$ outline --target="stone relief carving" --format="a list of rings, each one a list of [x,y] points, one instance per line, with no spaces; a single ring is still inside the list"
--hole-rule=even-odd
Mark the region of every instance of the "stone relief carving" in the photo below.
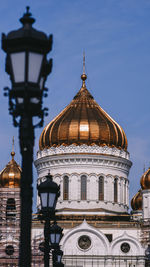
[[[129,159],[129,153],[126,151],[122,149],[118,149],[114,147],[110,147],[106,146],[102,147],[96,145],[92,146],[83,145],[79,146],[72,145],[68,146],[62,146],[64,145],[57,147],[53,147],[46,149],[42,151],[38,151],[37,154],[37,158],[39,158],[50,155],[68,154],[73,153],[91,153],[102,154],[106,154],[110,155],[119,156],[123,158]]]

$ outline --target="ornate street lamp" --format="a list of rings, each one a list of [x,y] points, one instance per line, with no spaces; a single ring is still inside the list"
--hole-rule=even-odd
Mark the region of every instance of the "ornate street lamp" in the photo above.
[[[32,26],[35,20],[29,11],[29,7],[28,6],[26,12],[20,20],[22,26],[19,30],[12,31],[6,35],[2,33],[2,48],[6,53],[6,71],[10,76],[12,87],[11,89],[5,87],[5,95],[8,95],[9,99],[9,111],[13,118],[14,126],[19,126],[20,149],[22,156],[21,196],[21,222],[20,245],[19,266],[24,267],[31,267],[31,231],[32,209],[32,167],[33,157],[34,135],[34,127],[43,125],[43,119],[46,114],[46,110],[42,108],[42,101],[45,89],[45,82],[49,73],[51,72],[52,64],[52,60],[48,61],[47,56],[48,52],[52,50],[52,34],[48,38],[45,33],[35,30]],[[35,125],[33,125],[33,117],[39,117],[39,122]]]
[[[63,231],[61,227],[56,224],[56,221],[50,228],[50,242],[51,246],[53,249],[57,249],[59,248],[59,244],[62,237],[63,236],[62,231]]]
[[[38,185],[37,184],[38,193],[41,203],[41,208],[40,212],[39,219],[45,221],[44,228],[44,240],[45,238],[44,245],[44,265],[45,267],[49,267],[49,257],[50,249],[58,249],[59,247],[59,243],[62,237],[62,232],[63,230],[55,223],[51,226],[50,227],[50,222],[56,220],[55,213],[55,211],[57,200],[60,195],[60,186],[56,185],[58,184],[52,181],[52,175],[48,174],[46,177],[46,181],[43,182]]]
[[[54,217],[55,213],[55,211],[57,200],[60,195],[60,186],[57,185],[52,179],[52,175],[48,174],[46,177],[46,180],[38,185],[37,186],[39,197],[40,197],[41,207],[42,214],[48,213],[51,219]]]

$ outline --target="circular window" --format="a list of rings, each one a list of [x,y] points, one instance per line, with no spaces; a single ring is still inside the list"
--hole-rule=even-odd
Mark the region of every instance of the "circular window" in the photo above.
[[[121,251],[125,253],[128,253],[130,250],[130,245],[129,244],[125,242],[126,243],[122,243],[121,246]]]
[[[41,242],[39,245],[39,250],[42,252],[44,252],[44,242]]]
[[[14,247],[12,245],[8,245],[5,249],[5,253],[10,256],[11,255],[13,255],[14,251]]]
[[[88,236],[84,235],[80,237],[78,241],[78,244],[80,248],[85,250],[88,249],[91,245],[91,240]]]

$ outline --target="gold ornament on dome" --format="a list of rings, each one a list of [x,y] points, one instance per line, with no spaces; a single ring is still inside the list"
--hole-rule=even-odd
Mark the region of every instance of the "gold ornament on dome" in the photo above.
[[[13,149],[11,153],[12,158],[11,160],[1,172],[0,175],[0,187],[7,188],[16,188],[20,187],[21,172],[21,168],[16,162],[14,159],[15,154],[14,149]],[[14,145],[14,138],[13,140],[13,147]]]
[[[132,199],[131,202],[131,206],[133,210],[142,210],[142,195],[141,188]]]
[[[144,189],[150,189],[150,168],[146,171],[145,171],[141,178],[140,182],[141,184],[142,189],[146,190]]]
[[[46,126],[42,132],[40,138],[39,142],[39,146],[40,150],[46,149],[52,147],[52,146],[56,147],[61,145],[68,146],[72,144],[76,145],[80,145],[85,144],[90,146],[92,145],[116,147],[122,149],[127,150],[127,139],[125,134],[122,128],[97,104],[93,97],[87,89],[85,82],[87,78],[85,71],[85,59],[84,57],[83,70],[83,74],[81,75],[82,83],[82,87],[68,106]]]

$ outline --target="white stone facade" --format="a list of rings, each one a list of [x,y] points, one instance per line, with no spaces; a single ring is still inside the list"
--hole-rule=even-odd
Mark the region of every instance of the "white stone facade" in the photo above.
[[[70,267],[74,266],[79,267],[91,267],[89,266],[98,267],[102,266],[104,267],[109,266],[109,267],[113,266],[124,267],[128,266],[137,267],[137,266],[144,267],[145,265],[145,249],[142,245],[140,241],[140,236],[141,232],[135,224],[126,223],[126,229],[124,223],[120,224],[115,223],[109,224],[107,222],[102,224],[100,228],[94,227],[90,225],[84,220],[79,226],[69,229],[64,229],[64,236],[61,241],[61,247],[64,253],[64,262],[66,267]],[[43,229],[39,228],[35,228],[32,232],[32,238],[33,242],[37,242],[39,244],[43,239]],[[83,236],[88,236],[91,242],[90,246],[86,249],[82,249],[79,245],[79,239]],[[127,242],[130,248],[128,252],[123,252],[120,247]],[[112,240],[110,243],[106,235],[112,235]]]
[[[96,219],[88,223],[85,219],[75,227],[64,227],[64,236],[61,241],[61,245],[64,252],[64,258],[65,266],[70,267],[76,266],[80,267],[113,266],[134,266],[145,267],[145,247],[141,241],[142,231],[139,227],[139,222],[135,220],[135,222],[126,221],[126,216],[129,206],[129,185],[128,176],[130,168],[132,164],[129,158],[129,153],[123,150],[118,149],[114,147],[112,148],[106,146],[102,147],[85,145],[79,146],[72,145],[68,146],[52,147],[38,152],[35,164],[38,174],[38,183],[43,182],[49,171],[53,176],[54,181],[60,184],[61,194],[57,206],[58,211],[57,215],[64,218],[64,225],[69,225],[69,216],[73,216],[72,220],[73,225],[76,224],[75,217],[78,221],[82,217],[92,218],[89,216],[99,216],[94,218],[100,218],[100,216],[109,217],[118,216],[122,216],[121,221],[102,221],[96,222]],[[87,191],[86,200],[81,200],[81,179],[82,175],[87,176]],[[104,177],[104,195],[103,200],[99,200],[99,177]],[[64,199],[63,185],[65,176],[67,176],[69,182],[68,191],[68,199]],[[79,244],[82,237],[86,237],[90,244],[88,248],[81,248]],[[34,229],[33,235],[42,237],[43,230]],[[117,179],[117,192],[114,187],[115,179]],[[127,246],[128,251],[123,251],[122,246]],[[117,198],[113,199],[116,192]],[[39,200],[38,198],[38,209],[39,207]]]
[[[85,220],[81,225],[67,232],[64,236],[62,240],[62,248],[64,252],[64,255],[70,255],[70,264],[69,261],[69,256],[67,262],[67,266],[71,266],[71,256],[73,255],[80,256],[84,254],[85,259],[80,260],[82,265],[81,266],[124,266],[125,255],[127,257],[128,265],[126,266],[137,266],[144,267],[144,250],[137,238],[137,233],[132,229],[125,230],[116,228],[117,229],[109,229],[105,228],[99,229],[90,226]],[[85,250],[81,249],[78,244],[79,237],[84,235],[88,235],[91,240],[91,244],[89,248]],[[129,253],[124,253],[121,249],[121,245],[125,242],[129,244],[130,248]],[[109,234],[113,234],[113,238],[112,242],[109,242],[105,234],[105,233]],[[77,260],[79,263],[79,256]],[[137,259],[137,255],[139,256]],[[93,257],[90,256],[93,255]]]

